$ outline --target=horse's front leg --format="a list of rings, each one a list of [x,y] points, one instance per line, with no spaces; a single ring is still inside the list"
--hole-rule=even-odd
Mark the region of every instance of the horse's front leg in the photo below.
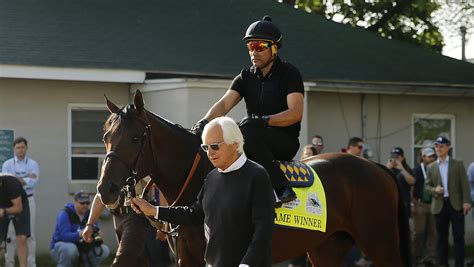
[[[198,226],[181,226],[179,230],[179,234],[177,246],[178,259],[178,267],[204,267],[205,265],[204,256],[206,244],[204,238],[203,228],[202,225]]]

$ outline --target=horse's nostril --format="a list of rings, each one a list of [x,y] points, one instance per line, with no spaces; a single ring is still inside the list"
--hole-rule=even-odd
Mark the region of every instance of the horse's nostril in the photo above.
[[[112,183],[109,190],[110,190],[111,193],[114,193],[119,191],[120,189],[118,186],[113,183]]]

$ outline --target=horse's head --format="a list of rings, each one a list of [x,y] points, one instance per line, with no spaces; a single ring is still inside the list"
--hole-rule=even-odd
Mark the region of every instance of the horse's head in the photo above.
[[[120,109],[113,103],[106,98],[107,106],[111,114],[106,122],[104,126],[104,134],[103,139],[107,154],[104,160],[97,189],[100,194],[103,203],[110,208],[114,208],[118,205],[120,192],[129,177],[142,178],[149,174],[152,164],[152,150],[150,146],[150,131],[143,100],[142,94],[137,90],[134,99],[134,105],[128,105]]]

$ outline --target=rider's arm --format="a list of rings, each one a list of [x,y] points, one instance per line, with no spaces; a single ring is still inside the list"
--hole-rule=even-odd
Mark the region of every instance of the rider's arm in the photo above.
[[[241,99],[241,98],[240,94],[236,91],[231,89],[229,89],[222,98],[215,103],[208,111],[203,119],[205,119],[209,121],[217,117],[223,116],[227,114],[234,106],[238,104]]]
[[[287,101],[288,109],[283,111],[276,114],[270,115],[269,126],[284,127],[289,126],[301,121],[303,116],[304,96],[302,93],[297,92],[287,95]]]
[[[96,194],[93,200],[92,205],[90,212],[90,213],[86,226],[83,231],[82,234],[83,237],[86,242],[92,242],[93,226],[96,223],[104,209],[105,209],[105,205],[102,203],[100,198],[98,194]]]

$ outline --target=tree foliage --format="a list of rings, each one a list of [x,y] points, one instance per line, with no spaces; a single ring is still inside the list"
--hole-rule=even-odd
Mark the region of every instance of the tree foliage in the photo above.
[[[365,28],[370,31],[375,32],[386,38],[400,40],[431,49],[440,53],[444,45],[443,37],[438,27],[433,21],[433,12],[439,10],[441,6],[439,2],[428,0],[320,0],[283,0],[283,2],[316,14],[321,14],[332,20],[342,23]]]

